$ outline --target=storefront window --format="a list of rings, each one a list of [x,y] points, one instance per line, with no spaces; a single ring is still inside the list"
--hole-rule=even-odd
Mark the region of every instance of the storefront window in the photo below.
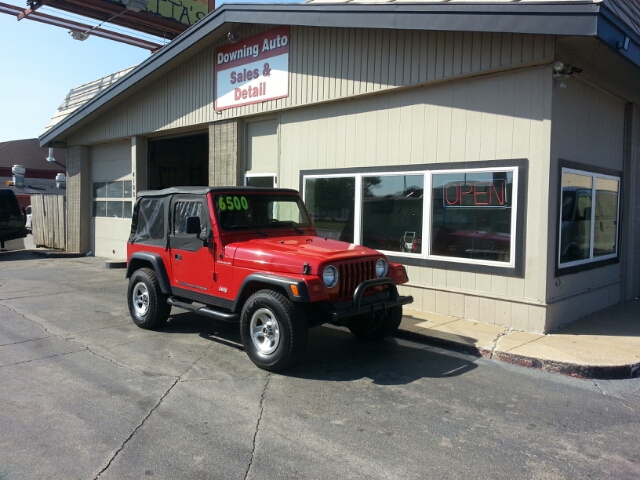
[[[561,219],[559,260],[559,264],[564,267],[583,264],[598,260],[615,257],[617,253],[617,241],[618,233],[617,226],[619,195],[619,178],[568,169],[562,169]]]
[[[377,176],[363,177],[362,186],[362,244],[369,247],[386,251],[422,253],[422,230],[424,182],[424,175],[381,175]]]
[[[481,172],[455,172],[432,175],[431,251],[431,255],[503,262],[511,262],[512,203],[513,195],[513,171],[483,171]]]
[[[93,195],[93,217],[124,218],[131,218],[132,212],[132,181],[115,181],[113,182],[95,182],[92,189]]]
[[[355,200],[355,176],[334,178],[307,178],[305,184],[305,202],[320,237],[338,239],[353,243],[353,216]]]
[[[403,257],[415,265],[432,262],[457,262],[464,269],[497,269],[511,268],[518,272],[521,267],[521,257],[516,258],[516,234],[523,230],[517,224],[517,205],[520,162],[514,161],[514,165],[484,168],[475,163],[474,168],[410,170],[406,167],[361,173],[322,176],[315,171],[303,176],[304,199],[320,235],[370,247],[397,257]]]

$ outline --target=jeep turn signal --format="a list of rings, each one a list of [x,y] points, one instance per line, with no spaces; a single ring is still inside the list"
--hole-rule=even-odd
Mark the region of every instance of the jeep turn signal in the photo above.
[[[402,265],[400,265],[396,267],[396,279],[397,283],[404,283],[408,282],[408,275],[407,275],[405,267]]]
[[[297,285],[290,285],[290,288],[294,296],[299,296],[298,288]]]

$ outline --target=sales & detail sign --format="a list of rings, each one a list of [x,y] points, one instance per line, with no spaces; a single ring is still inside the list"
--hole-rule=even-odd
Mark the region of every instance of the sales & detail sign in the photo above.
[[[220,110],[287,97],[289,93],[289,57],[290,31],[289,27],[281,27],[244,39],[232,44],[219,47],[215,52],[216,78],[216,96],[215,109]]]

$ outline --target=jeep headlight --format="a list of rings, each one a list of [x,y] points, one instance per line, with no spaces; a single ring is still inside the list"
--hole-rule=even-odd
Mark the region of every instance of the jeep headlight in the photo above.
[[[376,273],[377,277],[385,277],[388,271],[388,264],[386,260],[382,258],[380,258],[376,263]]]
[[[328,288],[333,288],[337,283],[339,278],[339,274],[337,268],[329,264],[324,270],[322,275],[324,284]]]

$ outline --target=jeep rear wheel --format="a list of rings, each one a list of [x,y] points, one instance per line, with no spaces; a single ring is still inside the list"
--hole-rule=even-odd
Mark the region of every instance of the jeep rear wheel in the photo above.
[[[162,293],[157,277],[154,271],[148,268],[142,268],[134,272],[129,281],[128,294],[128,303],[130,314],[135,324],[141,328],[146,329],[156,329],[164,325],[170,313],[171,306],[167,304],[167,296]]]
[[[273,372],[283,370],[300,360],[306,348],[307,340],[307,327],[306,320],[297,306],[282,294],[272,290],[260,290],[249,297],[242,310],[240,325],[242,339],[246,352],[253,363],[260,368]]]
[[[358,338],[369,341],[380,341],[395,334],[402,320],[402,306],[397,306],[385,311],[360,316],[355,318],[349,326],[349,330]]]

